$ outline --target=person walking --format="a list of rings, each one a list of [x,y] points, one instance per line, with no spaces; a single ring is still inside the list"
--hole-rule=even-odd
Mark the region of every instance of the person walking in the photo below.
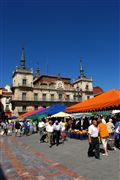
[[[21,132],[20,134],[21,129],[21,125],[19,121],[16,121],[15,124],[15,135],[16,137],[19,133],[19,136],[21,136]]]
[[[98,127],[101,140],[105,153],[102,155],[104,155],[108,156],[108,152],[107,148],[109,133],[107,127],[107,125],[103,123],[101,118],[99,118],[98,121]]]
[[[100,152],[99,141],[98,134],[99,136],[99,131],[97,125],[97,120],[93,120],[92,123],[88,128],[88,138],[89,146],[88,153],[88,157],[93,157],[94,155],[96,159],[100,159]],[[94,151],[96,152],[93,152]]]
[[[51,148],[53,144],[53,134],[54,128],[52,122],[53,121],[49,121],[49,123],[46,127],[47,134],[49,146]]]
[[[26,127],[26,136],[30,135],[30,124],[29,120],[27,120]]]
[[[40,143],[44,142],[43,138],[44,132],[45,124],[43,120],[41,120],[38,124],[39,131],[40,137]]]
[[[4,131],[3,130],[3,135],[6,135],[7,137],[8,133],[8,123],[6,122],[2,122],[2,127]]]
[[[114,124],[112,123],[112,119],[109,119],[109,122],[105,125],[107,125],[107,127],[109,134],[110,138],[113,134],[114,130]]]
[[[60,124],[59,125],[58,121],[55,121],[54,125],[54,129],[55,141],[57,147],[59,144],[60,136],[61,132],[61,128],[62,128]]]
[[[48,136],[47,129],[46,131],[48,124],[49,126],[49,120],[47,119],[45,121],[45,125],[46,135],[46,139],[45,140],[47,144],[48,142]]]
[[[120,121],[117,121],[115,125],[114,139],[115,140],[114,143],[115,147],[119,149],[120,149]]]

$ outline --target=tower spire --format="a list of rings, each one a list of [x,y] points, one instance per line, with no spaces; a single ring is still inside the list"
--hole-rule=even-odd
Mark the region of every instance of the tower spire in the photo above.
[[[24,70],[25,68],[25,57],[24,52],[24,48],[22,48],[21,63],[21,66]]]
[[[83,78],[84,76],[84,71],[82,63],[82,60],[80,60],[80,78]]]
[[[36,77],[40,77],[40,71],[39,67],[37,67],[36,72]]]

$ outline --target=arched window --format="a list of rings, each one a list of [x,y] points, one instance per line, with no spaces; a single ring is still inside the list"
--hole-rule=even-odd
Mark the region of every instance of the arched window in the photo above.
[[[89,90],[89,88],[88,84],[87,84],[85,89],[88,90]]]

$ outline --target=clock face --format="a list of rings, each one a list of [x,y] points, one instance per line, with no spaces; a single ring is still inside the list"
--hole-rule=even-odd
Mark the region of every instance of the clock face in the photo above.
[[[62,81],[57,81],[56,86],[57,89],[64,89],[64,85]]]
[[[61,86],[61,89],[63,84],[60,82],[58,84],[58,88],[60,88]]]

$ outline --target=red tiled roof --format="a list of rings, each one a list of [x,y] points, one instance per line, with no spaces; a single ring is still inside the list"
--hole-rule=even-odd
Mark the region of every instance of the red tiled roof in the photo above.
[[[93,88],[93,94],[96,95],[102,94],[104,92],[103,89],[98,86],[94,87]]]
[[[4,92],[4,90],[2,95],[5,96],[12,96],[12,92]]]
[[[64,81],[64,83],[68,82],[69,84],[71,79],[69,78],[64,77],[54,76],[43,75],[39,77],[40,78],[35,79],[33,83],[36,84],[38,82],[42,82],[40,83],[44,82],[47,83],[45,82],[49,83],[53,82],[59,79],[63,81]]]
[[[10,96],[8,97],[12,96],[12,92],[8,92],[8,90],[4,88],[0,87],[0,94],[3,96]]]

